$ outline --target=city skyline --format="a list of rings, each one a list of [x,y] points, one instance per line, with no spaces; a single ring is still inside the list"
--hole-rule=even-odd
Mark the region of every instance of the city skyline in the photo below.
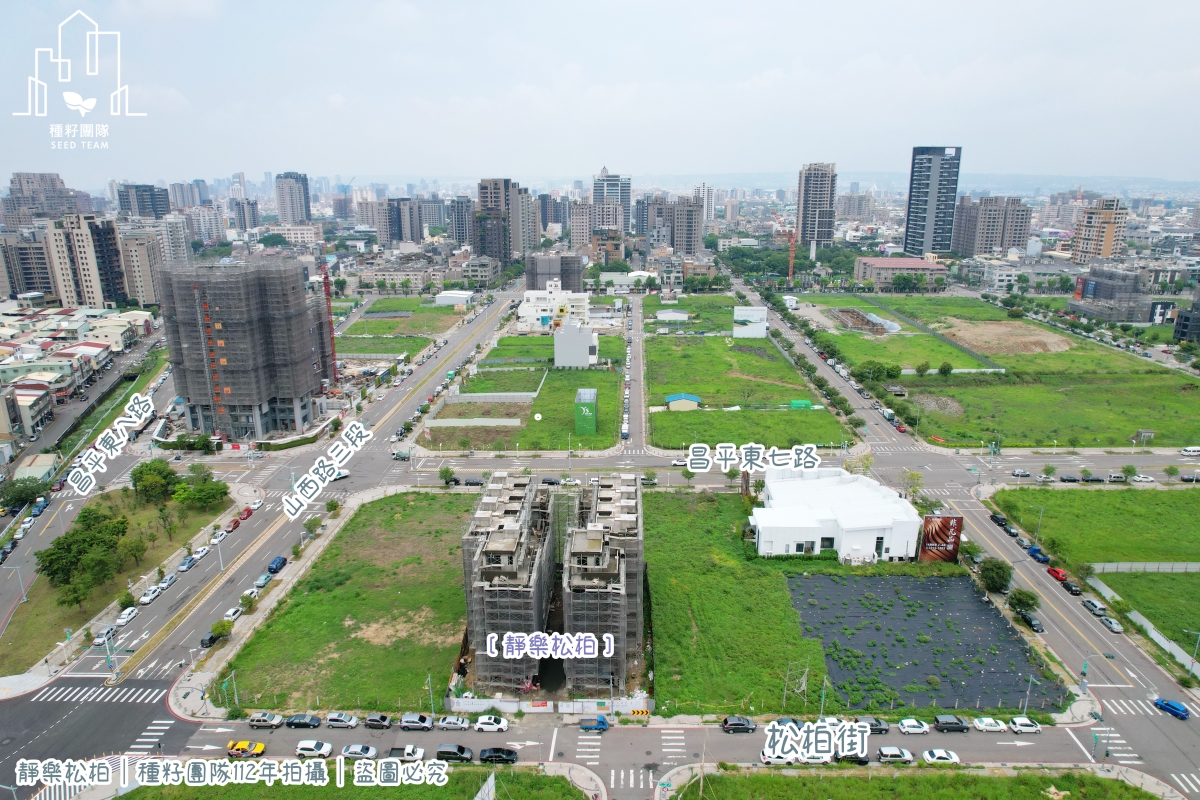
[[[32,8],[7,1],[11,23],[0,36],[0,95],[8,112],[0,116],[6,146],[0,171],[54,171],[91,190],[114,178],[152,184],[243,172],[250,176],[294,170],[310,175],[466,177],[506,174],[534,187],[557,175],[587,178],[603,166],[630,176],[793,172],[806,162],[837,162],[847,174],[905,171],[911,147],[930,141],[953,141],[964,147],[964,189],[971,175],[1093,175],[1200,181],[1200,158],[1182,137],[1163,136],[1153,148],[1140,147],[1152,118],[1110,113],[1122,96],[1137,95],[1142,108],[1171,107],[1173,130],[1187,130],[1199,112],[1173,101],[1200,82],[1187,60],[1186,31],[1195,27],[1200,9],[1178,3],[1167,9],[1174,25],[1143,26],[1137,10],[1115,6],[1102,14],[1081,14],[1079,4],[1037,9],[1035,29],[1018,10],[973,9],[969,15],[939,13],[941,3],[906,9],[869,2],[863,12],[870,23],[848,30],[837,9],[735,8],[706,3],[680,19],[668,9],[639,9],[643,23],[620,29],[603,64],[571,44],[627,15],[594,7],[567,10],[537,3],[501,9],[474,3],[445,8],[426,3],[348,3],[335,10],[298,3],[282,21],[271,6],[236,8],[224,0],[193,3],[48,3]],[[122,37],[122,79],[131,105],[146,117],[116,120],[105,152],[51,151],[44,118],[22,117],[32,50],[52,45],[56,26],[79,8]],[[813,83],[860,97],[854,121],[800,100]],[[624,136],[594,122],[595,105],[618,100],[628,123]],[[680,126],[710,116],[704,137],[649,138],[638,131]],[[527,137],[527,121],[533,112],[550,114],[569,137]],[[798,50],[789,43],[803,13],[804,27],[831,31]],[[336,57],[343,46],[378,62],[379,70],[360,70],[361,60]],[[233,92],[249,65],[259,77],[252,90]],[[184,40],[194,42],[200,70],[178,55]],[[418,70],[426,80],[385,80],[395,69]],[[247,135],[213,135],[213,125],[246,128]],[[908,49],[914,39],[949,43],[944,48]],[[1068,28],[1079,34],[1045,43],[1049,31]],[[318,58],[301,57],[298,41],[314,43]],[[53,104],[62,87],[43,69]],[[464,120],[489,119],[486,138]],[[84,122],[110,119],[103,102]],[[496,62],[484,55],[499,46],[512,57]],[[754,128],[776,132],[764,147]],[[525,62],[541,56],[544,68],[530,71]]]

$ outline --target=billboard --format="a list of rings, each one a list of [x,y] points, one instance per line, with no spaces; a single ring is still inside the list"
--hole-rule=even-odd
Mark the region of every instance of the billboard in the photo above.
[[[594,435],[597,431],[597,402],[598,390],[593,388],[582,388],[577,390],[575,402],[575,434],[580,435]]]
[[[936,561],[957,562],[959,546],[964,518],[960,515],[925,515],[923,525],[923,532],[918,560],[922,562]]]
[[[763,307],[733,307],[733,338],[765,338],[767,334],[767,309]]]
[[[1074,299],[1079,300],[1083,299],[1083,297],[1086,280],[1086,276],[1077,276],[1075,284],[1075,288],[1073,296]]]

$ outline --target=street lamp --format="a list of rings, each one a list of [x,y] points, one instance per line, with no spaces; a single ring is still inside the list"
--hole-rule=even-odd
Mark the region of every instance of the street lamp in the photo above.
[[[1200,632],[1188,630],[1184,629],[1183,632],[1189,634],[1193,634],[1197,635],[1197,644],[1193,652],[1192,661],[1189,667],[1189,674],[1196,663],[1197,651],[1200,650]]]
[[[1039,510],[1039,520],[1037,532],[1035,535],[1035,544],[1040,544],[1040,531],[1042,519],[1042,515],[1044,514],[1044,507],[1039,507],[1030,505],[1030,508],[1033,508]]]
[[[4,568],[9,569],[16,570],[18,579],[18,582],[22,592],[22,598],[21,603],[28,602],[28,600],[20,573],[19,566],[15,566],[6,567]]]
[[[1027,692],[1025,701],[1024,712],[1022,712],[1028,714],[1028,707],[1032,684],[1037,682],[1040,687],[1041,683],[1035,680],[1031,672],[1028,677],[1029,681],[1027,685]],[[1018,676],[1020,677],[1020,672]]]

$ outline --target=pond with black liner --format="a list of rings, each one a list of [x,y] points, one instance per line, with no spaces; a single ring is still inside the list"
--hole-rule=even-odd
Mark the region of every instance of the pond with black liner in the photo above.
[[[969,577],[923,578],[810,575],[792,575],[787,584],[800,617],[803,635],[822,640],[830,682],[849,708],[880,711],[909,706],[972,709],[1010,708],[1024,702],[1031,669],[1036,681],[1029,696],[1030,710],[1056,711],[1067,695],[1064,686],[1046,679],[1030,660],[1030,653],[1021,636],[995,607],[984,602]]]

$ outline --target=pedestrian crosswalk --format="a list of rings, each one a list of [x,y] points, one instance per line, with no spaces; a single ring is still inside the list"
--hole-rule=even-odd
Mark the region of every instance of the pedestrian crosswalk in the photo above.
[[[1182,791],[1188,794],[1200,794],[1200,777],[1195,773],[1172,773],[1170,776],[1175,783],[1179,786]]]
[[[55,684],[43,689],[32,698],[31,702],[72,702],[76,703],[91,702],[134,703],[154,704],[165,696],[168,689],[139,687],[110,687],[101,685],[81,686],[63,686]]]
[[[609,790],[620,789],[636,790],[655,789],[654,769],[610,769]]]
[[[1093,727],[1092,730],[1098,744],[1102,744],[1105,748],[1103,756],[1105,761],[1111,760],[1123,765],[1136,765],[1144,763],[1139,754],[1135,753],[1133,749],[1116,729],[1111,727]]]
[[[1120,699],[1101,699],[1103,709],[1107,712],[1122,715],[1128,715],[1165,716],[1165,714],[1148,701]]]
[[[126,752],[129,755],[145,755],[153,750],[162,753],[161,739],[169,731],[175,720],[162,720],[153,720],[133,743]]]
[[[601,735],[586,735],[581,733],[578,737],[576,745],[576,760],[590,766],[598,765],[600,756],[601,744]]]
[[[673,766],[682,763],[688,763],[684,729],[662,729],[660,733],[662,758],[662,762],[665,767]]]
[[[894,445],[880,445],[871,447],[873,451],[879,453],[915,452],[922,452],[922,448],[916,446]]]

